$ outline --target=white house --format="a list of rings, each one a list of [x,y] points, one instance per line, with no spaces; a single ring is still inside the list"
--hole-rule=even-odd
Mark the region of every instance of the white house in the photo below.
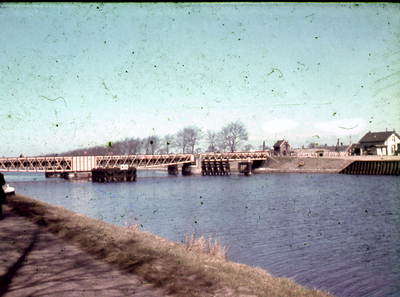
[[[400,136],[394,131],[376,132],[372,132],[370,131],[363,136],[360,140],[358,144],[355,145],[354,152],[357,155],[394,155],[400,151]]]

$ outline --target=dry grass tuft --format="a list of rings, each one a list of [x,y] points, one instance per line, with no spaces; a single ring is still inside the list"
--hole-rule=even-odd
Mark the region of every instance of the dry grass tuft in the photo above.
[[[134,232],[138,231],[138,224],[133,222],[134,221],[133,217],[130,217],[130,218],[126,220],[124,227],[124,229],[126,229]]]
[[[186,233],[185,236],[185,247],[187,251],[191,251],[196,253],[205,254],[220,259],[227,260],[227,253],[229,249],[227,246],[223,246],[215,235],[214,240],[211,235],[207,241],[204,236],[199,237],[201,238],[196,238],[196,230],[195,233],[190,236]]]

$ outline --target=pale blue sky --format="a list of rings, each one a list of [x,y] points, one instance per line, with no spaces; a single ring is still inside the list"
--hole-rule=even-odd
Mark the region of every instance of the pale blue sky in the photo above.
[[[173,134],[187,125],[195,124],[204,131],[211,129],[217,131],[226,123],[241,119],[249,129],[249,142],[256,147],[264,141],[271,147],[277,139],[286,138],[295,148],[313,142],[335,144],[337,139],[348,144],[350,134],[354,143],[366,132],[400,128],[399,80],[400,76],[400,6],[396,4],[310,4],[304,3],[274,4],[269,3],[251,4],[132,3],[128,4],[66,3],[1,4],[0,13],[0,99],[2,104],[0,115],[2,122],[0,156],[38,155],[103,144],[128,137]]]

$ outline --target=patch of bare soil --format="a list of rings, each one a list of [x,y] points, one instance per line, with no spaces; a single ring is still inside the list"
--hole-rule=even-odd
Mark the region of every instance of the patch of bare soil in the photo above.
[[[16,213],[7,206],[3,206],[4,211],[0,223],[0,295],[5,297],[24,296],[112,296],[126,296],[130,295],[141,296],[167,296],[163,290],[132,274],[125,274],[106,263],[93,257],[75,246],[69,244],[50,232]]]

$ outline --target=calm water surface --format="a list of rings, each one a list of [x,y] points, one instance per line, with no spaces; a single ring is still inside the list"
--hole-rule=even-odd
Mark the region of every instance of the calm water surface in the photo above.
[[[43,174],[5,173],[6,181],[16,189],[17,193],[56,205],[61,205],[73,211],[114,224],[123,226],[128,218],[136,218],[141,229],[177,241],[183,241],[185,232],[209,236],[217,234],[222,242],[231,246],[228,256],[230,260],[252,266],[259,266],[275,276],[294,278],[301,285],[327,290],[338,296],[400,296],[400,177],[390,176],[363,176],[320,174],[273,174],[245,176],[170,176],[163,172],[139,171],[137,181],[132,183],[114,183],[102,184],[83,181],[67,181],[55,178],[47,180]]]

